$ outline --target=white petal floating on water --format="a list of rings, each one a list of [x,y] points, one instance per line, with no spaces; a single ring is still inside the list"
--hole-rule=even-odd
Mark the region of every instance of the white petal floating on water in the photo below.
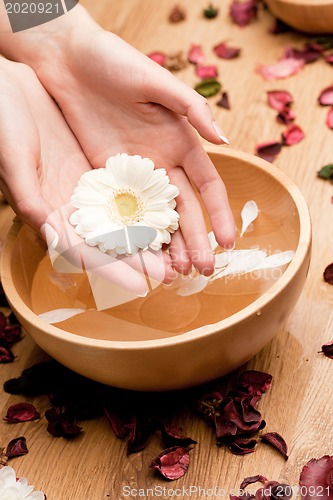
[[[242,224],[242,229],[240,235],[241,238],[248,227],[258,216],[259,211],[256,202],[252,200],[246,202],[241,212]]]
[[[212,231],[208,233],[208,237],[209,241],[212,251],[214,251],[218,246],[218,244],[216,240],[215,235],[213,231]]]
[[[255,248],[253,249],[243,249],[239,250],[227,251],[221,253],[215,254],[215,270],[219,269],[226,266],[227,265],[234,259],[245,253],[254,250],[258,250]]]
[[[177,290],[177,294],[181,296],[188,296],[201,292],[207,285],[209,281],[210,277],[207,277],[202,275],[198,275],[197,277],[189,281]]]
[[[260,250],[249,250],[239,255],[228,264],[226,268],[216,275],[210,281],[229,275],[237,274],[246,273],[253,270],[257,266],[264,260],[267,255],[266,251]]]
[[[39,318],[45,321],[50,324],[52,324],[60,322],[87,311],[87,309],[73,308],[62,308],[58,309],[52,310],[39,314]]]
[[[289,263],[293,258],[295,254],[295,252],[291,250],[287,251],[286,251],[273,254],[268,256],[262,261],[254,268],[251,270],[257,270],[269,268],[279,267]]]

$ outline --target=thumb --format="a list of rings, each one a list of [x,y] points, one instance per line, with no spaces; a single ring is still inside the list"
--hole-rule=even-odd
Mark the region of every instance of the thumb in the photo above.
[[[146,90],[146,97],[149,101],[160,104],[179,115],[186,116],[189,122],[199,133],[205,139],[215,144],[230,144],[225,133],[214,119],[211,109],[206,99],[189,86],[179,80],[167,70],[161,67],[156,68],[157,64],[151,60],[151,64],[154,65],[151,69],[151,73],[147,79]]]

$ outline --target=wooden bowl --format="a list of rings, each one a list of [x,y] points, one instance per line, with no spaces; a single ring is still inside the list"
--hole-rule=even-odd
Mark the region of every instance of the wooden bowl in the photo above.
[[[271,250],[295,250],[295,255],[290,264],[279,270],[279,275],[273,280],[271,275],[259,279],[255,276],[243,275],[228,283],[218,280],[198,294],[185,297],[178,296],[172,287],[160,286],[146,297],[137,299],[127,304],[101,312],[91,311],[56,325],[48,325],[36,313],[49,310],[56,296],[58,307],[66,307],[69,293],[38,273],[43,267],[52,273],[51,263],[45,264],[45,245],[34,232],[18,222],[14,223],[6,239],[2,259],[2,282],[7,297],[19,319],[38,345],[54,358],[73,370],[103,383],[133,390],[168,390],[188,387],[214,379],[240,366],[254,355],[281,330],[299,296],[305,281],[310,261],[311,229],[307,206],[299,190],[283,172],[256,156],[211,146],[209,154],[226,185],[238,229],[237,248],[249,248],[254,245]],[[261,210],[253,228],[239,239],[240,213],[245,202],[254,199]],[[86,279],[72,274],[72,279]]]
[[[312,33],[320,33],[333,34],[333,0],[266,0],[268,7],[275,16],[294,28],[303,32]]]

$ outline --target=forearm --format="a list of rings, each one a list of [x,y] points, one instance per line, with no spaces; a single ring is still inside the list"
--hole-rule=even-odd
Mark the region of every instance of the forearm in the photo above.
[[[98,29],[98,25],[93,20],[84,8],[79,4],[67,13],[46,23],[26,30],[13,33],[6,10],[4,3],[0,1],[0,53],[11,60],[25,63],[36,70],[38,70],[38,66],[46,60],[51,61],[55,58],[62,57],[67,47],[71,44],[77,33],[92,30]]]

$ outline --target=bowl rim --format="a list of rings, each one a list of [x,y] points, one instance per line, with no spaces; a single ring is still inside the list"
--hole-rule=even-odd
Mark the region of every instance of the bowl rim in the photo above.
[[[26,321],[47,334],[60,340],[66,341],[74,345],[115,350],[133,350],[137,351],[158,348],[169,347],[198,339],[228,329],[236,324],[245,320],[260,310],[281,292],[289,283],[291,279],[299,270],[309,250],[311,243],[311,223],[309,211],[305,200],[301,192],[294,182],[281,170],[262,159],[251,154],[231,149],[231,148],[221,150],[221,146],[210,146],[205,148],[208,154],[224,156],[228,158],[237,159],[250,163],[255,167],[276,180],[286,189],[296,205],[300,218],[300,235],[294,257],[282,275],[264,294],[240,311],[216,323],[211,323],[184,333],[152,340],[123,341],[119,340],[105,340],[86,337],[63,330],[42,320],[27,306],[18,294],[11,278],[11,256],[16,237],[23,225],[19,220],[15,219],[5,239],[1,260],[1,281],[9,302]]]
[[[283,3],[292,5],[296,7],[302,7],[306,6],[318,8],[317,7],[329,6],[333,6],[333,1],[331,0],[279,0],[269,0],[269,3],[275,3],[275,4],[279,3]]]

